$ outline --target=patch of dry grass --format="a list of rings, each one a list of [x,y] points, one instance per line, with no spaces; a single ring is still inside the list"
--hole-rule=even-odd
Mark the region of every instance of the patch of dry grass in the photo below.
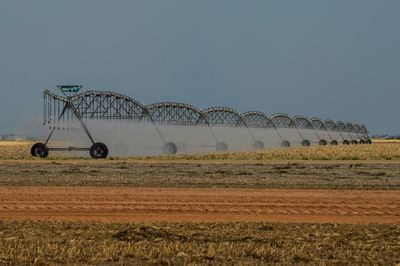
[[[204,161],[181,162],[177,161],[132,161],[128,160],[110,161],[87,160],[53,161],[17,161],[0,162],[0,186],[98,186],[171,187],[216,188],[276,188],[317,189],[357,189],[380,190],[400,190],[400,162],[375,162],[301,161],[287,161],[283,162],[267,161],[221,161],[215,162],[210,160]]]
[[[29,159],[28,156],[30,156],[30,148],[32,144],[31,142],[25,141],[0,141],[0,159]]]
[[[141,156],[129,157],[130,159],[139,160],[276,160],[280,161],[293,160],[400,160],[400,142],[384,143],[375,143],[371,145],[353,145],[298,147],[265,149],[260,151],[238,152],[212,153],[186,154],[179,154],[171,156]],[[40,158],[33,158],[30,154],[30,149],[33,143],[29,142],[6,142],[0,141],[0,160],[44,160]],[[66,154],[58,152],[51,152],[47,160],[62,160],[85,159],[89,159],[89,157],[71,157]],[[116,160],[123,159],[117,157],[109,157],[108,160]]]
[[[142,159],[177,160],[275,160],[279,161],[296,160],[400,160],[400,143],[390,143],[388,144],[356,145],[323,146],[303,147],[282,148],[266,149],[261,151],[241,152],[212,153],[204,154],[180,154],[173,156],[143,157],[137,157]]]
[[[396,225],[346,225],[324,224],[285,224],[263,223],[217,223],[201,224],[179,223],[123,224],[32,222],[0,222],[0,264],[66,264],[186,264],[190,263],[219,265],[228,264],[269,264],[273,263],[286,264],[367,264],[394,265],[400,262],[400,244],[400,227]]]
[[[373,139],[373,142],[376,143],[400,143],[400,139]]]
[[[27,141],[0,141],[0,160],[43,160],[42,158],[38,158],[32,157],[30,152],[32,146],[35,142]],[[62,160],[67,159],[77,159],[75,158],[66,156],[65,154],[58,152],[51,152],[49,158],[45,159],[58,159]],[[80,158],[83,159],[85,158]]]

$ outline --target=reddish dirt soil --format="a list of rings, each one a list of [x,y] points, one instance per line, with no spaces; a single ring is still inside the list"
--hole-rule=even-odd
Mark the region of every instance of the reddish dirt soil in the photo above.
[[[226,222],[235,221],[301,222],[320,223],[400,223],[400,191],[314,190],[233,189],[191,189],[90,187],[0,187],[0,220],[44,220],[67,221],[92,221],[115,222],[130,221],[211,222],[222,221]]]

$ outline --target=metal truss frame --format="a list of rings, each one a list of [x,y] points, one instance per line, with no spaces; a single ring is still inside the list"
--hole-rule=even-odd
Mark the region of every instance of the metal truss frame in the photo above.
[[[160,103],[155,103],[147,106],[148,111],[154,122],[163,124],[174,125],[187,125],[192,126],[208,124],[203,112],[200,110],[190,105],[182,103],[170,102],[162,102]]]
[[[276,128],[295,128],[300,138],[302,143],[309,142],[307,139],[306,141],[299,129],[296,125],[295,121],[287,114],[283,113],[276,113],[272,115],[271,115],[270,119],[271,119],[273,123]]]
[[[242,117],[247,126],[251,128],[274,128],[274,125],[272,121],[265,113],[257,111],[249,111],[241,114]]]
[[[343,128],[343,121],[340,125],[340,128],[337,122],[333,120],[329,119],[327,120],[324,121],[324,122],[328,130],[330,130],[338,132],[342,139],[342,141],[346,141],[347,140],[344,136],[343,134],[345,129],[344,129]],[[345,128],[345,125],[344,127]]]
[[[317,117],[312,117],[314,118],[310,118],[310,122],[312,123],[315,130],[319,130],[326,131],[331,142],[332,141],[334,140],[327,127],[323,120]]]
[[[319,143],[323,143],[321,142],[322,140],[324,144],[322,145],[326,145],[326,140],[324,140],[320,137],[315,128],[312,122],[307,118],[303,116],[299,116],[293,116],[292,119],[294,123],[298,129],[308,129],[313,130],[314,133],[319,141]]]
[[[246,126],[246,124],[242,117],[238,112],[231,108],[225,107],[212,107],[205,109],[203,112],[206,119],[209,125],[214,126],[216,125],[221,126],[228,126],[237,127]]]
[[[254,147],[263,148],[264,144],[260,141],[256,140],[254,136],[250,130],[245,120],[241,114],[233,109],[228,107],[223,107],[212,107],[208,108],[203,111],[206,121],[212,131],[212,126],[241,127],[246,128],[253,143]],[[214,132],[213,134],[216,139],[216,135]],[[222,144],[227,147],[226,143]]]
[[[151,120],[151,117],[145,105],[127,96],[107,91],[88,91],[77,94],[69,99],[54,94],[46,90],[44,93],[44,123],[50,123],[61,114],[62,109],[59,107],[69,100],[76,110],[81,118],[86,119],[118,120],[134,120],[138,121],[147,120]],[[62,119],[68,120],[77,118],[70,115],[70,111],[67,111]]]
[[[338,129],[343,133],[341,134],[346,134],[348,136],[349,140],[353,141],[355,139],[351,136],[350,132],[350,128],[351,130],[352,126],[350,123],[351,126],[349,126],[346,122],[342,121],[341,122],[340,120],[336,122],[338,126]]]
[[[288,114],[282,113],[276,113],[272,115],[271,116],[270,118],[275,126],[275,127],[280,128],[295,128],[296,126],[293,120]]]
[[[367,128],[363,125],[348,123],[342,121],[324,120],[315,117],[310,119],[303,116],[290,116],[284,113],[277,113],[270,116],[258,111],[251,111],[241,114],[233,109],[226,107],[212,107],[202,110],[188,104],[172,102],[163,102],[146,105],[128,96],[113,92],[93,90],[77,93],[81,86],[58,86],[66,89],[70,94],[63,92],[64,96],[57,95],[48,90],[44,90],[43,123],[50,126],[51,132],[46,144],[56,129],[60,129],[60,124],[72,120],[79,120],[92,143],[95,143],[83,120],[114,120],[138,122],[152,122],[163,142],[167,143],[156,124],[191,126],[207,126],[218,144],[218,139],[213,130],[213,126],[242,127],[247,128],[252,140],[257,142],[249,128],[274,128],[282,141],[284,141],[279,131],[280,128],[292,128],[297,131],[301,140],[305,142],[301,129],[310,129],[314,131],[318,139],[323,140],[316,130],[325,130],[333,142],[331,131],[338,131],[343,141],[347,140],[344,135],[353,141],[357,141],[354,137],[355,133],[358,140],[369,140]]]
[[[203,111],[193,106],[184,103],[168,102],[155,103],[147,106],[131,97],[109,91],[101,91],[92,90],[73,95],[70,100],[73,105],[82,119],[123,120],[146,121],[152,121],[156,123],[176,125],[206,125],[257,127],[269,128],[273,127],[280,128],[298,128],[334,130],[342,132],[350,132],[367,134],[368,132],[365,126],[356,127],[352,124],[341,121],[326,120],[324,121],[318,118],[309,119],[303,116],[295,116],[291,117],[284,113],[278,113],[274,114],[269,117],[264,113],[256,111],[251,111],[241,114],[233,109],[225,107],[212,107]],[[63,109],[63,107],[68,100],[67,97],[58,95],[46,90],[44,93],[44,116],[43,120],[44,124],[55,124]],[[61,120],[77,119],[71,110],[66,110]]]

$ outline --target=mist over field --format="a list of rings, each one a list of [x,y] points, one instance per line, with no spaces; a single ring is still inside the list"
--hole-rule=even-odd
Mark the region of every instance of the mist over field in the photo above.
[[[282,141],[286,140],[289,141],[291,146],[301,146],[303,140],[309,140],[312,145],[319,145],[320,138],[326,140],[329,144],[333,139],[342,142],[342,134],[347,139],[360,139],[356,136],[350,136],[347,132],[346,135],[335,132],[317,130],[289,128],[254,128],[219,126],[188,126],[156,124],[141,122],[132,122],[118,121],[114,122],[94,120],[89,120],[87,125],[91,134],[96,142],[101,142],[107,145],[111,156],[152,155],[156,155],[163,154],[163,147],[165,143],[174,143],[177,148],[177,153],[192,153],[217,152],[216,145],[222,142],[226,144],[229,151],[250,151],[255,149],[254,145],[256,141],[262,142],[265,148],[272,148],[281,147]],[[91,143],[81,126],[78,122],[70,122],[66,123],[60,123],[54,133],[48,146],[51,147],[55,146],[90,147]],[[43,141],[50,131],[50,127],[43,126],[35,130],[43,137]]]

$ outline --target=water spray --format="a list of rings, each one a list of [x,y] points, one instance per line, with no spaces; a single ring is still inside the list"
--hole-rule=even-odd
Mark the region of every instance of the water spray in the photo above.
[[[312,131],[320,145],[326,145],[327,141],[316,130],[327,132],[332,144],[339,144],[332,136],[332,132],[338,132],[344,144],[354,143],[371,143],[366,127],[340,121],[335,122],[331,120],[323,121],[317,118],[309,119],[302,116],[290,116],[282,113],[274,114],[270,117],[261,112],[253,111],[241,114],[230,108],[224,107],[212,107],[203,111],[190,105],[181,103],[167,102],[153,104],[147,106],[130,97],[109,91],[90,91],[80,92],[82,85],[61,85],[57,87],[63,95],[58,95],[46,90],[44,94],[43,110],[43,124],[49,126],[50,132],[44,143],[36,143],[31,150],[32,156],[47,157],[50,151],[89,151],[91,158],[106,158],[109,152],[108,146],[101,142],[96,142],[86,123],[90,121],[120,122],[124,121],[129,125],[141,126],[149,124],[163,144],[158,148],[165,154],[176,154],[180,149],[173,140],[162,132],[162,128],[174,128],[178,129],[189,128],[193,130],[208,129],[215,145],[206,145],[202,142],[201,146],[213,148],[218,151],[227,151],[229,148],[226,140],[228,132],[245,132],[253,149],[262,149],[266,145],[261,139],[257,139],[253,132],[257,130],[267,131],[273,129],[281,142],[281,146],[290,147],[290,141],[283,136],[283,132],[295,132],[302,146],[311,146],[311,141],[305,137],[305,130]],[[71,121],[77,121],[90,141],[91,147],[48,147],[50,140],[56,130],[71,130]],[[237,137],[233,142],[245,148],[246,143],[237,143]],[[99,136],[101,132],[97,130],[95,135]],[[348,134],[348,138],[344,138],[344,134]],[[140,136],[131,136],[136,139]]]

